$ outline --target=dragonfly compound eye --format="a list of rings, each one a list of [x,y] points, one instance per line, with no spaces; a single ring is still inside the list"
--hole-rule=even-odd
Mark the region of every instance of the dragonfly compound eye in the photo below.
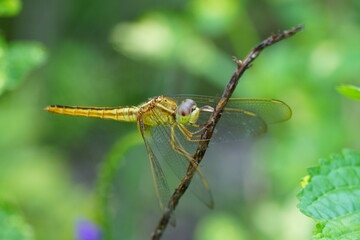
[[[178,108],[177,115],[177,121],[183,124],[194,123],[195,123],[199,115],[199,110],[196,105],[196,104],[193,100],[189,99],[187,99],[181,103]]]
[[[181,104],[178,109],[178,114],[180,114],[182,116],[186,116],[190,115],[192,111],[192,107],[188,105],[188,104],[184,102],[184,103]]]
[[[191,115],[196,109],[196,105],[194,101],[190,99],[187,99],[181,103],[178,107],[177,114],[177,119],[180,123],[185,124],[189,123],[190,117],[191,119]]]
[[[195,110],[196,110],[197,107],[195,102],[194,101],[190,99],[185,99],[187,100],[183,101],[181,105],[179,106],[182,107],[182,111],[184,109],[186,109],[187,113],[185,114],[188,115]]]

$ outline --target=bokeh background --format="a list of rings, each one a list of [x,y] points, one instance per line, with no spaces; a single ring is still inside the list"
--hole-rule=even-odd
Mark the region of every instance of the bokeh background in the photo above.
[[[32,236],[39,240],[79,239],[102,228],[103,238],[112,239],[148,239],[161,214],[154,191],[149,165],[144,147],[139,140],[135,124],[53,115],[42,110],[49,104],[88,106],[129,106],[139,104],[156,95],[193,94],[220,96],[235,67],[230,56],[245,57],[252,47],[271,34],[303,23],[306,30],[265,50],[242,78],[235,93],[235,97],[260,97],[281,99],[291,106],[294,115],[290,121],[271,126],[267,134],[247,142],[212,145],[203,162],[203,171],[210,184],[215,200],[215,209],[210,210],[188,192],[181,201],[176,212],[177,227],[168,227],[163,239],[230,240],[254,239],[261,240],[310,239],[314,223],[298,211],[296,195],[300,188],[299,182],[310,166],[316,165],[319,158],[346,148],[360,149],[359,134],[359,104],[340,95],[335,88],[341,84],[359,84],[360,62],[360,2],[355,0],[344,1],[226,0],[154,0],[150,1],[100,0],[61,1],[57,0],[29,0],[21,2],[18,15],[0,18],[2,45],[33,43],[37,48],[32,51],[18,50],[16,57],[34,59],[38,66],[23,76],[11,76],[21,80],[6,88],[3,82],[10,80],[3,57],[4,46],[0,52],[0,127],[0,196],[15,205],[28,225]]]

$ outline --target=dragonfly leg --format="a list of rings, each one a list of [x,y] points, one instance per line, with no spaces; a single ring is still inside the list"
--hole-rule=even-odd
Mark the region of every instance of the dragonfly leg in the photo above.
[[[190,125],[194,127],[198,127],[205,128],[203,127],[207,126],[207,124],[203,124],[199,125],[194,123],[187,123]]]
[[[179,141],[176,140],[175,131],[175,126],[171,127],[171,136],[170,143],[173,150],[182,155],[186,158],[193,167],[197,169],[198,165],[194,160],[192,155],[185,150],[182,146]],[[202,178],[202,174],[200,174],[201,176]]]
[[[179,142],[177,143],[179,144],[175,144],[176,141],[175,136],[175,127],[173,127],[175,126],[171,127],[171,136],[170,143],[173,150],[175,150],[175,151],[189,159],[192,159],[192,156],[183,148]],[[192,162],[194,161],[189,160]],[[185,135],[184,132],[183,134]]]
[[[178,127],[180,131],[188,141],[198,142],[200,141],[204,141],[207,139],[200,139],[201,137],[201,135],[194,135],[204,130],[204,128],[202,128],[194,132],[189,131],[184,125],[180,125],[180,124],[176,126]]]
[[[194,160],[193,156],[189,153],[181,146],[180,142],[176,140],[175,132],[175,128],[173,125],[171,128],[171,136],[170,143],[173,150],[178,153],[182,155],[186,158],[193,168],[195,168],[196,172],[199,176],[206,190],[210,193],[210,189],[209,185],[202,172],[199,168],[199,164],[196,162]],[[210,197],[211,199],[209,204],[207,204],[209,208],[213,208],[213,202],[212,197]],[[176,143],[177,141],[177,145]]]
[[[190,125],[201,129],[198,130],[193,132],[190,131],[188,131],[192,133],[192,135],[193,135],[203,131],[207,125],[205,124],[201,125],[191,124]]]

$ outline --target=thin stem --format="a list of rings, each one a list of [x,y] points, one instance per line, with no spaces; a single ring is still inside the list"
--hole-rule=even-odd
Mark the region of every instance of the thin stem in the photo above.
[[[286,30],[279,34],[274,34],[269,37],[253,48],[251,52],[247,55],[243,61],[239,60],[235,57],[232,58],[237,63],[237,68],[232,76],[225,89],[222,96],[209,120],[204,132],[201,137],[202,140],[211,139],[215,127],[221,116],[226,104],[233,93],[237,85],[240,78],[248,68],[250,68],[252,63],[265,48],[271,46],[273,44],[291,36],[303,29],[303,25],[300,25],[288,30]],[[159,240],[164,232],[175,209],[180,199],[186,191],[190,184],[196,170],[195,165],[190,163],[186,174],[181,181],[169,200],[167,207],[154,231],[151,240]],[[209,144],[210,140],[205,141],[200,141],[197,149],[192,159],[198,164],[202,161]]]

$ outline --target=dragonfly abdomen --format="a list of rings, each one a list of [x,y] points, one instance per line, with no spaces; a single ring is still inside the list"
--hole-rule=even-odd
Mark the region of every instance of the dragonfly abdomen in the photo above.
[[[65,115],[78,116],[90,117],[106,119],[110,119],[120,121],[133,122],[137,121],[137,116],[139,109],[138,107],[128,107],[110,108],[88,107],[73,107],[56,105],[52,105],[45,108],[45,110],[53,113]]]

